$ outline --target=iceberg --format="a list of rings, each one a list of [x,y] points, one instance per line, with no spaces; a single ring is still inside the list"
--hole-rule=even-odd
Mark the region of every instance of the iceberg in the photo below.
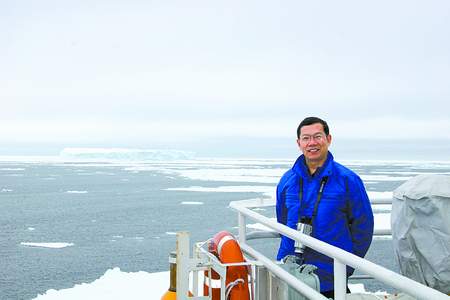
[[[107,161],[111,160],[116,161],[151,161],[182,160],[193,159],[196,153],[187,151],[165,149],[142,149],[120,148],[64,148],[60,153],[60,157],[64,159],[89,160],[96,160]]]

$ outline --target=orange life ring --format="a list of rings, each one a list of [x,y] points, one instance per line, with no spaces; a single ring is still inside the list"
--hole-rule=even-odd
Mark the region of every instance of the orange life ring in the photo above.
[[[226,231],[221,231],[214,236],[210,241],[208,250],[216,256],[223,263],[236,263],[245,262],[240,246],[232,234]],[[226,299],[237,300],[249,300],[250,298],[248,280],[248,267],[243,265],[243,266],[227,266],[226,289]],[[207,297],[209,289],[209,282],[211,282],[212,287],[212,300],[220,300],[220,276],[216,272],[212,270],[211,275],[211,281],[209,278],[209,272],[205,270],[204,295]]]

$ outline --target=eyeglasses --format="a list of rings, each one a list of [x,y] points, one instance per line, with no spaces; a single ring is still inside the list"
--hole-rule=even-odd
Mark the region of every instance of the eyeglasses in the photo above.
[[[310,135],[303,135],[300,137],[300,141],[305,144],[309,143],[312,139],[313,140],[316,142],[322,142],[324,140],[325,136],[323,133],[316,133],[318,134]]]

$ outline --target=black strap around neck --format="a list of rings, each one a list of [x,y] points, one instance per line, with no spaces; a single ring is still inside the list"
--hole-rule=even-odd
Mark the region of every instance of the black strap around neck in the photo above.
[[[322,178],[317,198],[315,203],[313,212],[311,218],[311,224],[313,224],[316,216],[317,214],[318,206],[322,197],[323,191],[326,183],[328,179],[326,176]],[[299,192],[300,210],[303,198],[303,179],[304,178],[300,177],[299,182]],[[300,212],[299,210],[298,222],[300,222],[301,216],[300,217]]]

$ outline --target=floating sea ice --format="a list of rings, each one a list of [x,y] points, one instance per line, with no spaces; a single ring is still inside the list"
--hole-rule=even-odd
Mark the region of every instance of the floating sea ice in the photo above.
[[[34,247],[51,248],[57,249],[72,246],[75,244],[71,243],[57,242],[43,243],[25,242],[21,242],[20,244],[24,246]]]
[[[275,186],[260,186],[256,185],[252,186],[246,186],[229,186],[207,187],[195,186],[175,188],[167,188],[166,190],[173,191],[177,191],[200,192],[228,192],[233,193],[244,192],[248,192],[263,193],[263,195],[269,198],[274,198],[275,190],[276,190]]]
[[[170,281],[169,272],[148,273],[143,271],[135,272],[122,272],[118,267],[107,270],[104,275],[92,282],[77,284],[71,288],[58,290],[52,289],[47,290],[44,294],[36,296],[35,300],[72,299],[107,299],[111,300],[122,299],[131,299],[135,300],[146,299],[159,299],[167,290],[168,284]]]
[[[2,188],[1,191],[2,192],[6,193],[7,192],[12,192],[13,190],[12,189]]]
[[[110,172],[108,172],[100,171],[96,171],[95,174],[102,175],[106,175],[113,176],[117,174]]]
[[[30,231],[34,231],[36,229],[33,227],[28,227],[27,229]]]
[[[374,214],[385,213],[390,213],[392,209],[392,205],[390,204],[384,204],[378,205],[380,204],[376,204],[372,206],[372,210]]]
[[[176,235],[176,232],[166,232],[167,235]]]
[[[182,204],[180,205],[201,205],[205,204],[202,202],[188,201],[184,201],[180,203]]]
[[[357,283],[353,284],[348,284],[348,288],[350,289],[351,293],[366,293],[366,291],[364,286],[365,285],[360,283]]]
[[[266,183],[270,183],[274,184],[278,183],[279,179],[285,171],[285,169],[258,169],[250,168],[252,169],[240,168],[222,168],[218,169],[200,169],[178,170],[171,170],[181,176],[194,180],[220,181],[231,182],[245,182]]]
[[[88,193],[88,191],[84,191],[72,190],[68,190],[70,191],[66,191],[66,193],[73,194],[84,194]]]
[[[390,219],[391,215],[390,213],[375,213],[374,216],[375,229],[381,229],[379,230],[386,229],[390,229],[391,225]]]
[[[378,181],[376,182],[385,181],[404,181],[408,180],[412,178],[411,176],[397,176],[379,175],[361,175],[360,177],[364,182],[369,181]]]
[[[263,231],[273,231],[272,229],[260,223],[255,223],[253,224],[247,224],[246,227],[248,228],[255,229]],[[270,218],[271,220],[276,221],[276,218]]]
[[[393,193],[391,192],[385,192],[369,191],[367,193],[370,199],[392,199],[393,195]]]

